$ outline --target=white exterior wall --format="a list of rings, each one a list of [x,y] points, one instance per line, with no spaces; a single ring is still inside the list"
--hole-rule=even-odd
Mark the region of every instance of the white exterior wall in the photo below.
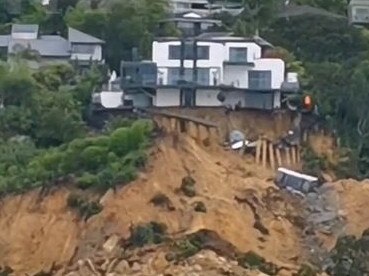
[[[217,84],[233,85],[238,88],[249,89],[248,72],[251,70],[264,70],[271,71],[272,75],[272,80],[271,89],[280,89],[285,77],[285,64],[283,60],[279,59],[267,59],[261,58],[261,47],[255,43],[251,42],[223,42],[220,38],[216,38],[220,41],[213,42],[201,41],[197,42],[199,46],[209,46],[209,60],[197,60],[197,68],[210,68],[209,76],[210,86],[214,84],[213,81],[214,73],[216,73],[217,80]],[[180,68],[180,60],[169,60],[169,45],[180,46],[180,41],[170,41],[168,42],[154,42],[152,50],[152,60],[157,64],[159,72],[158,77],[158,85],[159,83],[159,79],[163,79],[162,85],[168,85],[168,68]],[[229,61],[230,47],[243,47],[247,48],[247,61],[255,64],[255,66],[240,64],[236,65],[224,64],[225,61]],[[193,68],[193,61],[189,60],[184,60],[184,68]]]
[[[271,70],[272,80],[271,88],[274,89],[280,89],[285,77],[285,64],[283,60],[279,59],[258,59],[260,60],[255,60],[255,67],[251,70]]]
[[[102,56],[102,46],[100,45],[95,45],[94,48],[94,52],[92,55],[90,54],[72,53],[71,55],[71,59],[74,60],[79,59],[77,60],[86,61],[91,60],[96,61],[100,61],[103,59]]]
[[[196,106],[221,106],[222,104],[217,98],[219,91],[218,89],[208,90],[198,89],[196,92]]]
[[[157,89],[156,93],[156,97],[154,97],[153,101],[153,105],[159,107],[164,107],[179,106],[180,104],[180,93],[179,89]]]
[[[224,68],[223,83],[226,85],[233,85],[234,87],[241,88],[247,88],[248,86],[248,71],[251,68],[244,65],[226,65]]]
[[[209,77],[210,82],[209,86],[213,84],[213,80],[214,72],[216,72],[217,80],[218,84],[223,82],[223,74],[222,70],[224,58],[224,47],[221,43],[205,42],[198,42],[198,46],[209,46],[209,60],[197,60],[197,68],[210,68]],[[173,60],[169,59],[169,46],[180,46],[180,41],[173,41],[171,42],[154,42],[153,45],[152,60],[157,63],[158,69],[160,73],[158,76],[158,84],[159,82],[159,78],[163,78],[163,85],[168,85],[168,68],[180,68],[180,60]],[[184,68],[193,68],[194,65],[192,60],[184,60]]]
[[[16,32],[11,34],[12,39],[24,39],[26,40],[37,39],[38,33],[36,32],[33,33],[29,32]]]
[[[262,58],[261,57],[261,47],[256,44],[257,43],[249,42],[227,42],[225,45],[224,59],[225,61],[229,61],[230,53],[230,48],[236,47],[236,48],[240,47],[247,48],[247,60],[248,62],[252,62],[256,59]]]

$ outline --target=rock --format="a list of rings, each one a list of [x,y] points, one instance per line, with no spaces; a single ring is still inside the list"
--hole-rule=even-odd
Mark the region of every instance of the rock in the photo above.
[[[152,264],[152,268],[155,272],[159,273],[164,272],[165,269],[169,266],[168,259],[168,254],[162,253],[161,253],[153,259]]]
[[[117,246],[118,242],[120,241],[120,237],[117,235],[111,235],[108,240],[104,243],[103,248],[107,253],[111,253]]]
[[[192,269],[196,272],[201,272],[202,271],[202,267],[199,265],[197,264],[193,266]]]
[[[131,271],[135,273],[138,272],[142,271],[141,270],[141,266],[136,262],[134,262],[131,268]]]
[[[117,267],[115,267],[113,272],[117,273],[119,275],[126,275],[129,271],[130,269],[129,264],[126,260],[122,260],[115,266]]]
[[[78,273],[74,271],[72,272],[71,272],[65,275],[66,276],[80,276],[79,273]]]
[[[101,198],[99,202],[103,207],[106,203],[107,202],[111,200],[113,197],[114,199],[114,193],[113,189],[109,189]]]

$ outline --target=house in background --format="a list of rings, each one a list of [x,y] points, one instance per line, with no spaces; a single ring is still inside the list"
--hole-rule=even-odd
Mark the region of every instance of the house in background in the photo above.
[[[283,87],[288,87],[288,93],[295,93],[298,88],[298,80],[296,74],[286,72],[284,60],[276,58],[264,58],[263,54],[265,50],[274,46],[259,37],[248,38],[232,36],[228,33],[208,32],[200,25],[209,23],[206,19],[201,20],[199,15],[195,13],[185,14],[187,30],[181,38],[167,37],[157,37],[152,46],[152,60],[143,62],[121,62],[121,82],[125,97],[131,97],[133,106],[175,107],[211,107],[228,106],[234,108],[248,108],[272,110],[281,108],[284,95]],[[188,30],[191,26],[195,29],[190,36]]]
[[[59,35],[40,35],[38,25],[24,24],[13,24],[9,35],[0,35],[0,50],[4,58],[8,59],[15,55],[26,51],[30,51],[36,54],[40,60],[39,63],[44,64],[58,62],[74,62],[81,66],[87,66],[93,63],[103,64],[104,60],[102,54],[104,41],[69,27],[67,39]]]
[[[202,0],[169,0],[169,5],[171,13],[176,14],[186,13],[191,12],[195,12],[203,16],[208,16],[217,13],[225,12],[229,13],[233,15],[238,15],[243,11],[243,7],[242,0],[218,0],[214,1]]]

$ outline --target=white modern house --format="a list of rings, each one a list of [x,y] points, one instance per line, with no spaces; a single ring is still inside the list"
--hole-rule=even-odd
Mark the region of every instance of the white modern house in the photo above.
[[[198,14],[191,12],[179,18],[165,20],[178,23],[176,27],[181,27],[180,23],[187,23],[181,29],[185,35],[180,38],[176,37],[159,37],[152,43],[152,59],[148,61],[136,62],[121,62],[121,86],[124,92],[124,98],[136,107],[218,107],[225,106],[233,108],[248,108],[272,110],[281,108],[286,93],[293,93],[299,90],[298,77],[295,73],[286,72],[284,61],[278,58],[268,58],[264,53],[273,46],[259,37],[248,38],[231,36],[232,34],[220,32],[209,32],[205,27],[219,22],[202,18]]]
[[[164,39],[153,43],[152,61],[157,64],[158,75],[156,95],[153,99],[153,105],[160,107],[169,106],[221,106],[225,104],[233,106],[239,104],[243,107],[250,107],[271,109],[280,108],[280,92],[282,84],[285,80],[285,65],[283,60],[279,59],[262,58],[262,48],[256,43],[243,38],[226,36],[222,36],[203,39],[196,39],[197,55],[196,66],[193,57],[193,44],[185,44],[185,58],[183,62],[184,70],[184,79],[188,82],[193,82],[194,65],[197,69],[197,80],[194,81],[197,85],[197,89],[194,95],[185,97],[177,86],[180,77],[181,63],[180,57],[181,41],[170,39]],[[224,90],[225,102],[219,101],[218,96]]]

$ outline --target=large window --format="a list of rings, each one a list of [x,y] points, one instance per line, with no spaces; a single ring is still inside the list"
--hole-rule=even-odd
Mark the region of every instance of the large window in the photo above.
[[[247,62],[247,48],[243,47],[231,47],[230,50],[230,54],[229,61],[232,62]]]
[[[72,46],[72,51],[73,53],[84,54],[94,54],[95,49],[95,45],[83,44],[76,44]]]
[[[208,68],[198,68],[197,71],[197,83],[201,85],[206,85],[206,86],[210,84],[210,69]],[[180,68],[168,68],[168,85],[177,85],[179,80],[180,80]],[[191,68],[185,68],[184,73],[184,80],[188,82],[192,82],[193,80],[193,69]]]
[[[181,59],[181,46],[177,46],[171,45],[169,47],[169,59],[173,60],[177,60]],[[197,59],[200,60],[208,60],[209,58],[209,46],[197,46]],[[189,59],[191,60],[195,58],[194,55],[194,48],[193,44],[188,43],[185,44],[184,59]]]
[[[271,89],[271,71],[249,71],[249,88],[252,89],[263,90],[267,90]]]

